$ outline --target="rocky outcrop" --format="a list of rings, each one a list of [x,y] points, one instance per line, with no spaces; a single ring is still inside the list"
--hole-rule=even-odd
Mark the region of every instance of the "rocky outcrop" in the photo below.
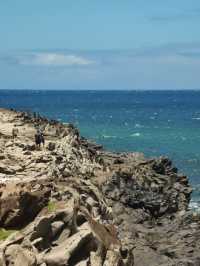
[[[17,186],[13,186],[11,191],[5,185],[2,190],[2,194],[0,200],[0,227],[11,228],[20,228],[22,227],[34,219],[37,214],[46,206],[49,200],[50,190],[45,188],[41,191],[37,191],[33,192],[29,191],[27,187],[25,189],[21,188],[17,188]]]
[[[135,265],[139,266],[154,265],[191,265],[198,265],[199,261],[197,253],[200,244],[199,233],[200,226],[195,220],[195,216],[192,212],[188,211],[188,206],[192,189],[186,180],[186,177],[178,174],[176,169],[172,167],[171,161],[166,158],[152,159],[139,162],[132,168],[127,169],[126,164],[127,157],[125,160],[125,169],[120,162],[120,170],[108,179],[102,186],[103,193],[112,208],[115,222],[118,226],[119,237],[123,240],[123,245],[133,250],[135,261]],[[190,238],[190,244],[186,241]]]
[[[0,265],[7,265],[76,266],[173,266],[180,265],[189,266],[200,265],[199,249],[200,245],[200,229],[199,216],[188,210],[188,206],[192,190],[186,177],[180,174],[168,158],[160,158],[146,159],[142,153],[114,153],[103,150],[101,146],[91,142],[80,136],[78,131],[72,124],[62,124],[56,121],[47,119],[36,114],[0,109],[0,214],[0,227],[4,228],[4,236],[0,237]],[[37,149],[34,144],[34,135],[37,127],[43,131],[45,138],[45,148]],[[18,130],[17,136],[13,139],[12,130],[15,123]],[[8,237],[5,240],[5,231]]]
[[[160,158],[152,160],[140,162],[131,169],[126,170],[122,164],[120,170],[117,172],[103,184],[102,189],[106,197],[111,199],[115,202],[123,204],[123,206],[131,208],[133,210],[138,209],[142,209],[153,218],[158,218],[167,215],[171,215],[179,211],[186,210],[190,201],[191,188],[188,182],[182,182],[185,180],[185,176],[178,175],[176,169],[171,168],[171,161],[166,158]]]

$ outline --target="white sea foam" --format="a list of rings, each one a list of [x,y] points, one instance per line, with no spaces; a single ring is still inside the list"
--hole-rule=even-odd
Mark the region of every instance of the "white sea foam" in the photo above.
[[[138,123],[136,123],[135,126],[135,128],[143,128],[144,126]]]
[[[200,120],[200,117],[195,117],[197,118],[191,118],[194,120]]]
[[[200,202],[191,201],[189,205],[189,209],[191,209],[191,210],[200,212]]]
[[[141,133],[137,132],[130,135],[132,137],[140,137],[141,135]]]
[[[102,135],[103,138],[116,138],[118,136],[110,135]]]

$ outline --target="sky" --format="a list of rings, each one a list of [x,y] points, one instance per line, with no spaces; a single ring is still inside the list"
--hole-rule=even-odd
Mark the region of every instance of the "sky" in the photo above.
[[[169,0],[165,1],[157,0],[50,0],[19,0],[0,0],[0,89],[65,89],[75,90],[90,89],[115,90],[156,89],[160,90],[169,89],[200,89],[200,77],[199,73],[200,67],[200,0]]]

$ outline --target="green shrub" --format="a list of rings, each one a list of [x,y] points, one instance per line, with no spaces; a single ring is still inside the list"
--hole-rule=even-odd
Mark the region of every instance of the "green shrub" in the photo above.
[[[3,228],[0,228],[0,241],[4,240],[13,233],[17,231],[15,230],[7,230]]]
[[[50,211],[50,213],[55,211],[56,209],[56,207],[55,202],[51,201],[49,201],[47,207],[49,213]]]

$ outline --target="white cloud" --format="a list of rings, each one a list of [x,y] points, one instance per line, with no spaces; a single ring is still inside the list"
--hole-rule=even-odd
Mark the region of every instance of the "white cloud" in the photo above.
[[[48,53],[40,52],[42,53],[36,52],[38,53],[34,53],[22,55],[17,56],[16,59],[17,63],[22,65],[26,65],[45,66],[85,66],[90,65],[95,63],[95,62],[86,58],[82,56],[78,56],[73,54],[53,53]]]

